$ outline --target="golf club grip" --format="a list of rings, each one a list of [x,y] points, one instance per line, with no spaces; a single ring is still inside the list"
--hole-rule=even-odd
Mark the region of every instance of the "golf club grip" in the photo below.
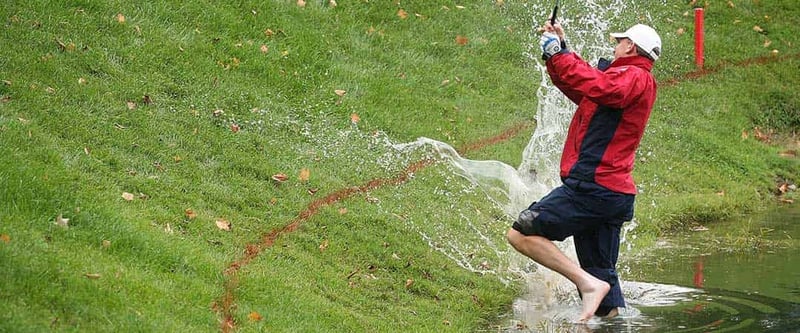
[[[555,5],[553,11],[550,21],[551,25],[555,25],[558,9],[558,5]]]

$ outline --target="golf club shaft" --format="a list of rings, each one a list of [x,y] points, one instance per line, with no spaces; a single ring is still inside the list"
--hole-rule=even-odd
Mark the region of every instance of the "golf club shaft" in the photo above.
[[[560,0],[556,0],[556,1],[552,14],[550,21],[551,25],[555,25],[556,21],[559,4]]]

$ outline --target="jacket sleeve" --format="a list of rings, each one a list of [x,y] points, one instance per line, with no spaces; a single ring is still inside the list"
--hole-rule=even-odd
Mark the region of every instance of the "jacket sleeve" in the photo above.
[[[553,66],[551,61],[546,61],[546,65],[548,73],[554,85],[571,100],[574,104],[579,104],[583,98],[583,94],[576,90],[571,88],[566,82],[562,81]],[[577,54],[573,53],[565,53],[567,54],[553,56],[564,57],[572,57],[579,61],[583,61]]]
[[[574,101],[572,95],[579,95],[589,99],[596,104],[621,109],[625,108],[642,93],[644,84],[642,78],[643,70],[634,66],[623,66],[610,68],[604,72],[592,67],[587,63],[575,55],[568,54],[564,55],[557,55],[549,59],[547,63],[548,71],[554,83]]]

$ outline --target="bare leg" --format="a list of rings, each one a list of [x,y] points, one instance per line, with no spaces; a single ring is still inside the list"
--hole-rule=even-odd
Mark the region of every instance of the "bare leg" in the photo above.
[[[508,241],[516,250],[542,265],[562,275],[574,283],[582,295],[582,310],[578,321],[585,321],[591,318],[610,289],[610,284],[598,279],[591,275],[567,257],[557,248],[553,242],[543,237],[534,235],[530,236],[525,236],[514,229],[510,229],[507,235]]]

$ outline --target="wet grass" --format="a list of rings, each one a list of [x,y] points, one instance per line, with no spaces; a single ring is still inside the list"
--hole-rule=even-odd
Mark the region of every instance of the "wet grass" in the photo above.
[[[539,74],[529,56],[532,11],[543,6],[533,2],[457,4],[445,1],[379,2],[341,1],[335,8],[317,0],[299,8],[294,1],[182,2],[136,3],[72,1],[10,2],[0,6],[0,80],[0,244],[1,280],[0,331],[216,331],[223,325],[218,302],[230,280],[223,272],[263,235],[287,224],[319,197],[378,178],[393,178],[409,164],[429,156],[425,150],[400,151],[389,145],[426,136],[459,147],[496,134],[517,124],[533,122]],[[240,270],[233,295],[232,319],[240,331],[474,331],[500,324],[518,290],[502,235],[510,220],[477,190],[442,164],[433,164],[404,183],[353,195],[325,206]],[[642,235],[655,237],[665,230],[756,211],[772,204],[777,180],[797,181],[798,160],[777,155],[784,149],[753,139],[753,127],[796,133],[797,57],[771,63],[728,67],[701,79],[663,86],[641,153],[636,176],[644,186],[637,209]],[[709,8],[708,67],[763,56],[796,54],[798,9],[792,1],[761,1]],[[683,1],[633,3],[626,12],[647,8],[665,40],[667,54],[655,71],[660,82],[692,72],[689,6]],[[497,159],[516,166],[528,138],[522,135],[468,154],[473,159]],[[637,16],[624,14],[614,26],[621,29]],[[230,232],[216,227],[222,220],[232,223]],[[68,229],[55,224],[58,216],[68,219]],[[756,23],[768,32],[753,32]],[[283,183],[272,178],[285,173]]]

